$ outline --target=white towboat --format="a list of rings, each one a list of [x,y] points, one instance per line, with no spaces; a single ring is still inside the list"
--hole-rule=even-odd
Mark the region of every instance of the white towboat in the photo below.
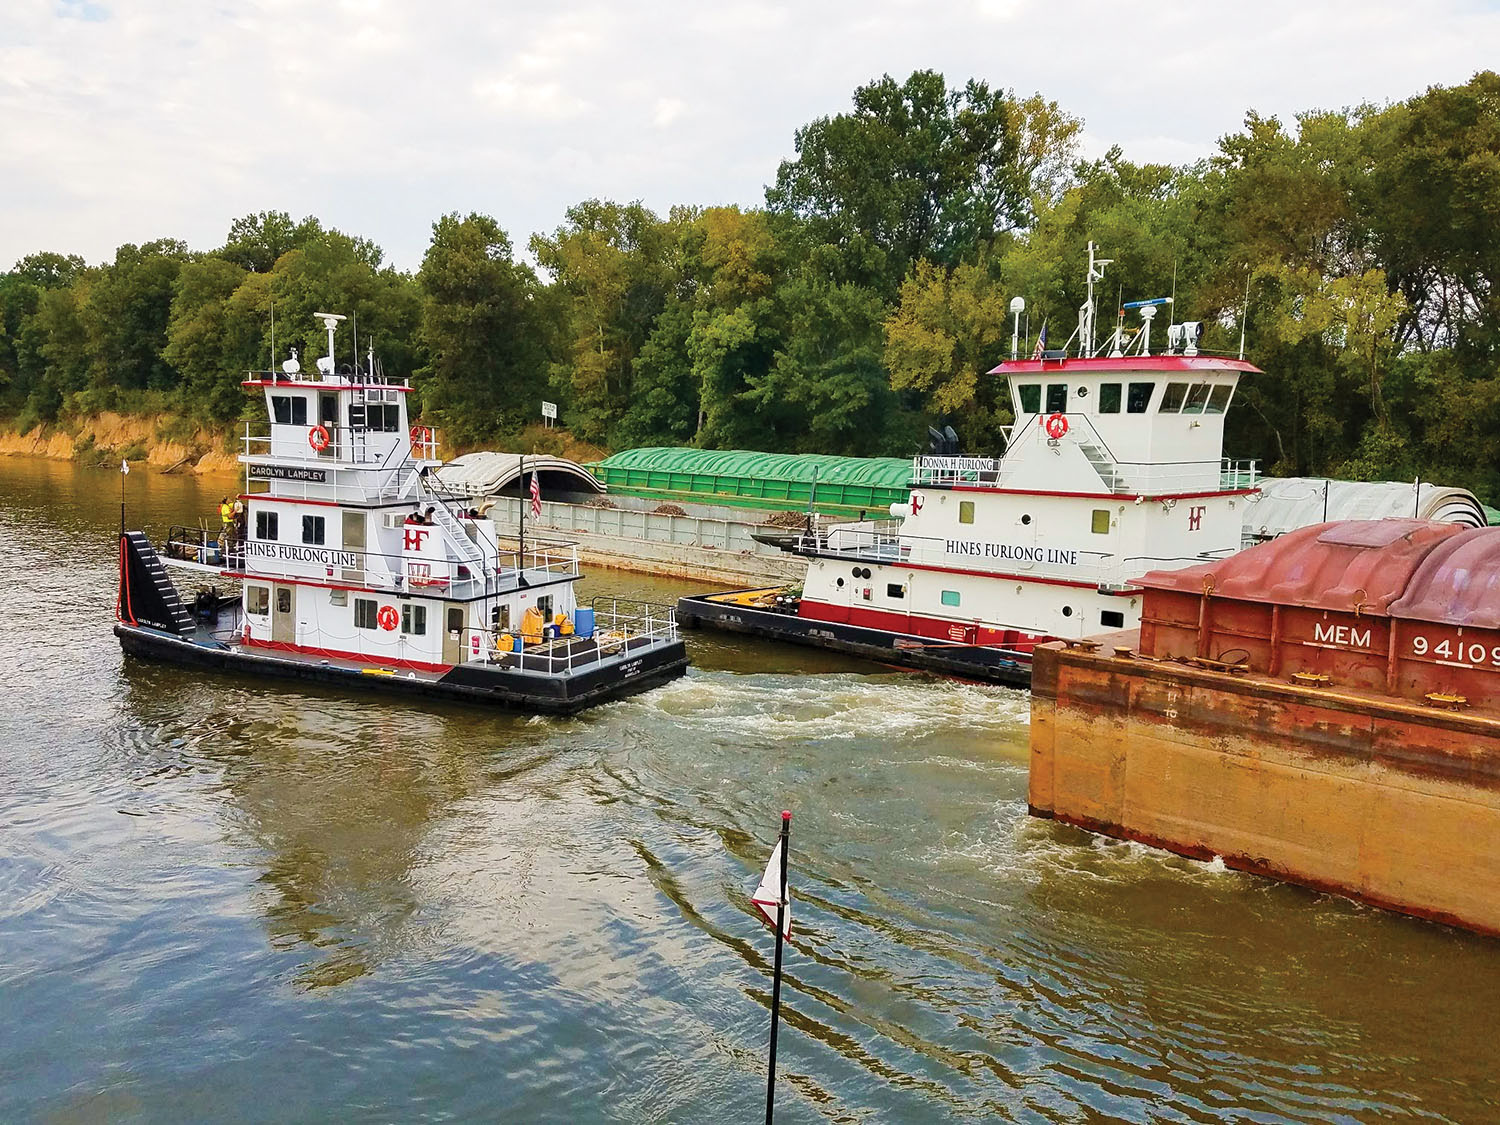
[[[1259,371],[1246,361],[1198,353],[1199,324],[1171,325],[1165,353],[1150,353],[1150,323],[1162,301],[1138,302],[1146,325],[1127,348],[1119,326],[1097,355],[1092,345],[1092,281],[1099,276],[1090,247],[1090,300],[1080,313],[1079,355],[1063,349],[1002,363],[988,373],[1007,379],[1014,415],[1002,458],[916,457],[908,501],[891,507],[891,520],[816,526],[774,538],[778,546],[810,559],[802,588],[747,590],[681,599],[677,616],[685,627],[712,627],[811,644],[899,664],[1000,682],[1029,683],[1032,649],[1051,639],[1076,639],[1139,625],[1142,600],[1133,579],[1149,571],[1182,568],[1240,550],[1244,504],[1259,498],[1255,462],[1230,462],[1222,456],[1224,419],[1240,377]]]
[[[430,429],[408,424],[408,381],[382,375],[372,351],[364,364],[335,369],[334,335],[340,316],[318,313],[329,333],[329,354],[308,374],[291,358],[280,372],[253,372],[243,385],[264,392],[270,425],[245,435],[243,523],[225,521],[225,531],[173,527],[159,552],[141,531],[121,532],[116,634],[128,654],[209,668],[475,701],[537,712],[566,713],[650,688],[685,672],[686,656],[671,607],[603,597],[579,606],[573,587],[580,577],[576,547],[563,543],[501,539],[493,520],[442,493],[436,483],[436,442]],[[189,606],[168,575],[168,567],[203,588]],[[238,588],[231,597],[211,592],[226,582]]]

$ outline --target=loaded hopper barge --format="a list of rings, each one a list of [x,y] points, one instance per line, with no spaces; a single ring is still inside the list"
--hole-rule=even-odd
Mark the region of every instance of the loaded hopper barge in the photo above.
[[[1396,519],[1325,524],[1299,530],[1220,562],[1144,575],[1140,629],[1037,648],[1033,679],[1029,803],[1032,814],[1199,858],[1221,857],[1227,865],[1490,934],[1500,935],[1500,597],[1500,529]]]

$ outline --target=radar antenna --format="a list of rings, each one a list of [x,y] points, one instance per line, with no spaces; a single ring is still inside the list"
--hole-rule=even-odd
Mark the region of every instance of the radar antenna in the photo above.
[[[1113,263],[1113,259],[1095,259],[1095,243],[1091,240],[1088,244],[1089,261],[1087,275],[1087,296],[1085,304],[1080,308],[1079,339],[1081,356],[1092,357],[1095,351],[1095,329],[1096,311],[1094,291],[1094,282],[1103,280],[1105,266]]]

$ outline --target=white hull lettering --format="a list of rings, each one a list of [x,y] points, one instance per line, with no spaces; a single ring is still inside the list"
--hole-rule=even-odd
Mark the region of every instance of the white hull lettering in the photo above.
[[[1368,629],[1362,631],[1352,627],[1343,625],[1325,625],[1321,623],[1314,623],[1314,642],[1359,648],[1369,648],[1371,643],[1372,631]]]

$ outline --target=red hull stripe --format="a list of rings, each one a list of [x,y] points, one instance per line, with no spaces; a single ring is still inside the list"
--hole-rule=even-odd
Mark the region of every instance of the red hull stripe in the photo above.
[[[268,649],[351,661],[378,668],[399,668],[432,672],[448,672],[454,665],[398,659],[388,659],[367,654],[299,645],[287,642],[268,641],[251,639],[242,642],[242,647]]]
[[[1028,652],[1036,645],[1053,638],[975,623],[926,617],[857,606],[841,607],[805,599],[800,604],[798,615],[804,619],[851,625],[914,638],[954,642],[973,645],[990,645]]]
[[[255,501],[333,507],[339,507],[348,506],[335,501],[288,497],[266,493],[257,494],[240,494],[238,499],[246,502]],[[402,503],[384,505],[389,507],[408,508],[412,506],[410,501]]]

